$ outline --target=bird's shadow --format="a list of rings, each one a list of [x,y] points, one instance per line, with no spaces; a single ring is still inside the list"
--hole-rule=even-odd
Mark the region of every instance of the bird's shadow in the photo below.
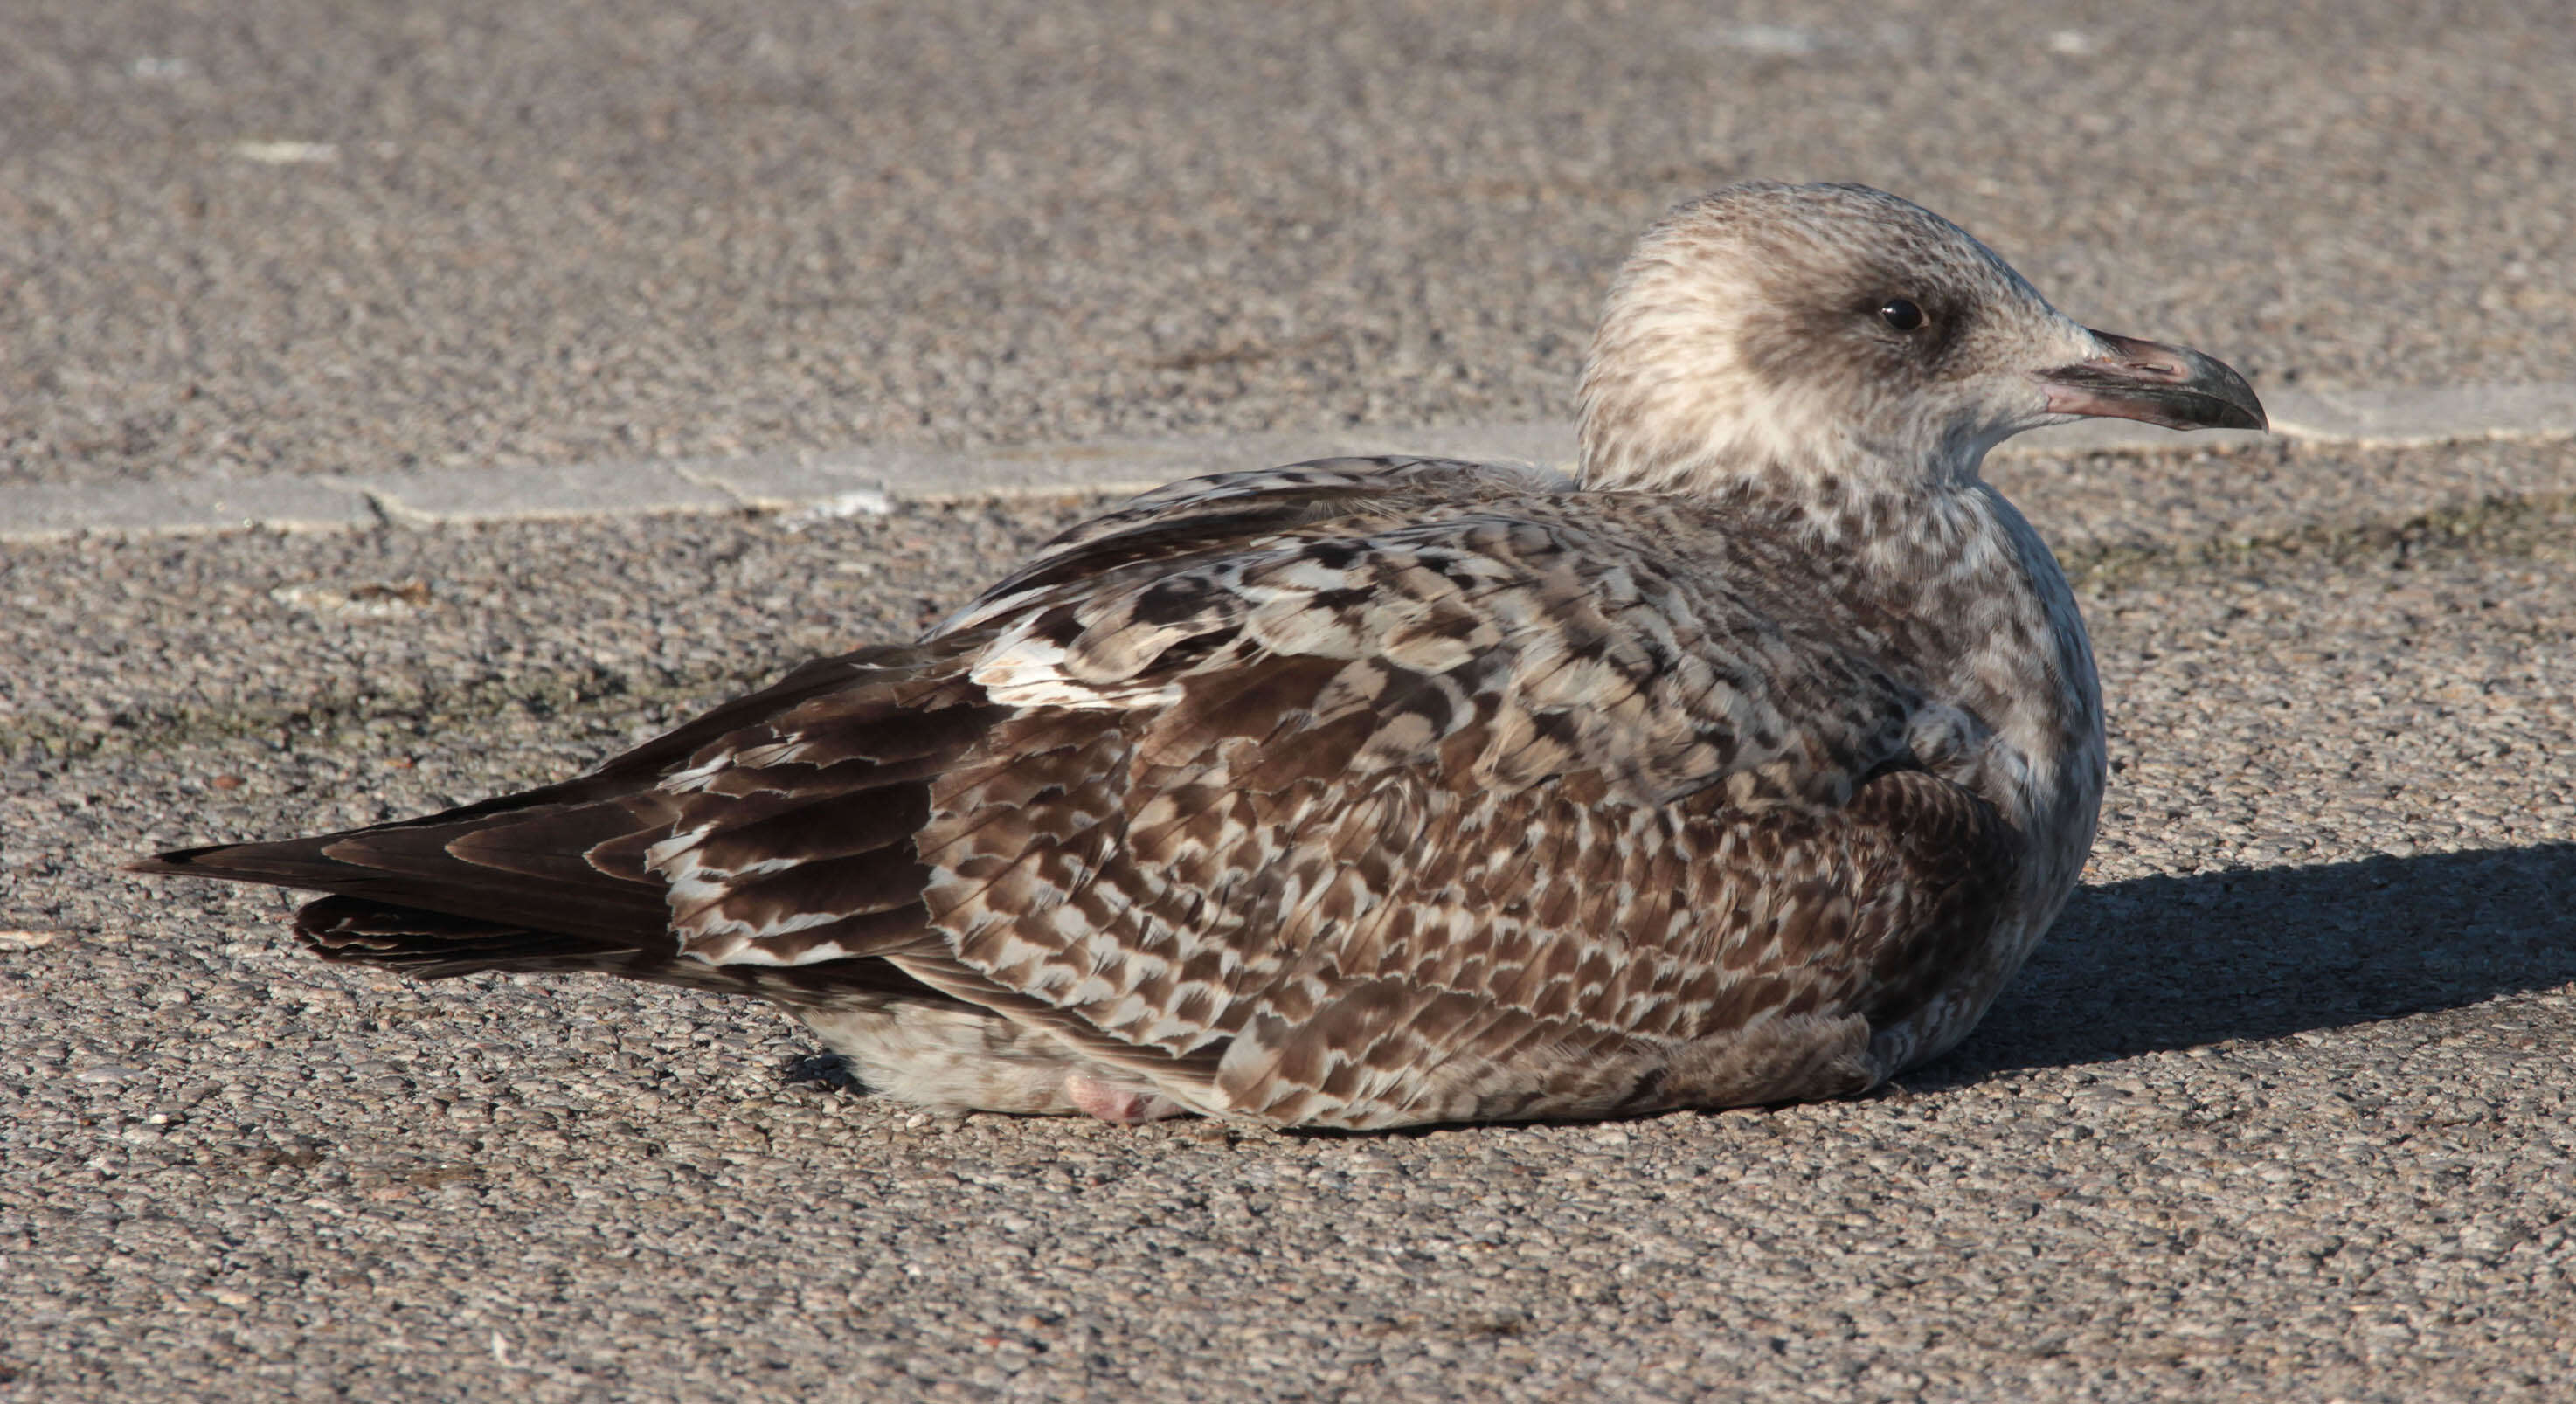
[[[2080,888],[2025,970],[1958,1052],[1904,1079],[1918,1090],[2017,1069],[2079,1065],[2151,1052],[2355,1025],[2576,983],[2576,843],[2135,880]]]

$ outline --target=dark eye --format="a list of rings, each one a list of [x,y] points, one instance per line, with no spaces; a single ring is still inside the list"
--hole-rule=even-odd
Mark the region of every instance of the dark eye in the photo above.
[[[1911,333],[1925,325],[1925,317],[1919,306],[1908,298],[1890,298],[1878,307],[1878,314],[1888,326],[1900,333]]]

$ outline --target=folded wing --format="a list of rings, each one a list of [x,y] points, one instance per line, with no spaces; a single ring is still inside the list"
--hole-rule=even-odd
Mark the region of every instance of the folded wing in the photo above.
[[[1653,523],[1564,509],[1544,477],[1438,461],[1342,462],[1180,484],[1074,530],[923,642],[818,662],[575,780],[418,820],[308,839],[175,852],[146,867],[324,890],[299,926],[325,953],[421,970],[589,968],[822,1001],[833,987],[936,991],[1046,1031],[1073,1053],[1142,1075],[1188,1107],[1289,1123],[1345,1125],[1592,1113],[1748,1097],[1683,1054],[1770,1023],[1901,1018],[2003,899],[2013,848],[1990,804],[1919,767],[1904,739],[1921,699],[1866,659],[1784,618],[1721,562],[1675,559]]]

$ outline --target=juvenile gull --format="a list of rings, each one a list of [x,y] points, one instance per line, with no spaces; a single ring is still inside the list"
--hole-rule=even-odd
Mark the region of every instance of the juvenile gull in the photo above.
[[[1180,481],[1069,530],[924,638],[817,661],[575,779],[422,818],[310,838],[174,851],[138,869],[318,889],[295,929],[323,957],[438,975],[581,969],[776,1000],[885,1093],[932,1105],[1137,1121],[1181,1112],[1317,1128],[1600,1116],[1852,1095],[1956,1044],[2060,911],[2093,840],[2106,763],[2096,675],[2076,604],[2049,550],[1978,469],[2007,435],[2092,414],[2184,427],[2264,427],[2245,381],[2197,352],[2085,330],[1962,230],[1904,200],[1859,186],[1743,183],[1682,207],[1647,234],[1615,280],[1581,387],[1581,459],[1574,475],[1430,458],[1339,459]]]

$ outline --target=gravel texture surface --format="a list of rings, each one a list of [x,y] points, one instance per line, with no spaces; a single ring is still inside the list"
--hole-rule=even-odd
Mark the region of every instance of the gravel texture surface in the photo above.
[[[2132,523],[2160,548],[2117,550],[2119,521],[2050,505],[2041,524],[2077,541],[2113,713],[2114,790],[2093,869],[2056,933],[1964,1050],[1868,1101],[1627,1123],[1343,1137],[911,1114],[850,1089],[786,1019],[758,1005],[575,978],[418,984],[309,961],[283,937],[281,894],[124,878],[104,865],[150,846],[372,820],[560,775],[807,651],[914,628],[1080,507],[1075,501],[852,518],[722,517],[26,547],[0,560],[9,727],[0,758],[0,1392],[8,1397],[1028,1398],[1599,1399],[1784,1398],[2567,1399],[2576,1380],[2576,513],[2545,495],[2449,514],[2391,492],[2381,514],[2229,536],[2270,509],[2222,489],[2294,478],[2477,484],[2547,470],[2486,447],[2416,458],[2166,459],[2173,481],[2204,483],[2203,518]]]
[[[1672,202],[1742,175],[1868,180],[1932,205],[1986,237],[2071,312],[2114,330],[2202,345],[2268,386],[2564,380],[2576,327],[2576,205],[2565,197],[2576,147],[2576,33],[2560,0],[2332,5],[2305,0],[1824,3],[1267,4],[822,4],[785,0],[442,0],[388,7],[315,0],[94,0],[17,6],[0,48],[0,484],[199,474],[616,461],[880,443],[1070,442],[1112,435],[1559,419],[1609,271],[1641,227]]]

